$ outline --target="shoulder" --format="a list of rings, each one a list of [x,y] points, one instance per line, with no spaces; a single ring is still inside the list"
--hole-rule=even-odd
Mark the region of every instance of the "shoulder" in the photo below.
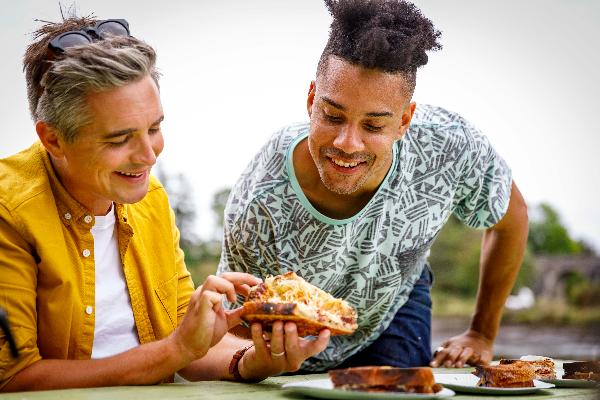
[[[280,154],[285,156],[291,144],[301,135],[308,132],[309,128],[309,122],[302,122],[284,126],[274,133],[263,147],[259,153],[265,153],[271,155]]]
[[[479,129],[458,113],[439,106],[424,104],[419,104],[414,115],[407,135],[409,139],[419,142],[433,142],[438,144],[445,148],[466,149],[476,147],[485,137]]]
[[[294,143],[309,131],[309,123],[300,123],[283,127],[274,134],[254,157],[247,166],[232,189],[226,209],[226,214],[234,215],[242,213],[252,204],[258,201],[267,194],[277,190],[290,182],[287,163],[289,152]]]
[[[0,160],[0,190],[0,202],[9,210],[14,209],[43,193],[51,191],[48,176],[44,163],[45,151],[42,145],[39,142],[26,149],[14,155]]]
[[[411,123],[411,128],[431,129],[440,132],[448,132],[465,135],[481,135],[481,132],[470,122],[458,113],[439,106],[424,104],[418,104]]]
[[[285,126],[281,128],[271,136],[249,163],[235,186],[249,181],[262,182],[266,180],[276,179],[285,175],[285,162],[288,151],[290,147],[299,136],[308,131],[308,123],[303,123]]]

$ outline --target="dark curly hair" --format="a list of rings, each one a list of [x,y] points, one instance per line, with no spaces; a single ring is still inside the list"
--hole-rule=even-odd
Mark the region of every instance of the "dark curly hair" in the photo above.
[[[370,69],[376,69],[386,72],[402,74],[407,81],[411,95],[414,89],[417,68],[428,63],[427,51],[441,49],[442,45],[438,41],[441,34],[416,6],[404,0],[324,0],[333,18],[328,41],[319,61],[317,75],[323,73],[330,56],[338,57],[350,63]]]

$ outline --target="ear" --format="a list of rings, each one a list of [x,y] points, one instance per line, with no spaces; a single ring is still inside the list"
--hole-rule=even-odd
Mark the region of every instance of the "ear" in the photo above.
[[[49,153],[56,159],[60,159],[64,157],[64,140],[61,135],[58,134],[55,128],[52,127],[44,121],[38,121],[35,126],[37,134],[41,142]]]
[[[405,108],[403,113],[402,116],[401,125],[399,130],[401,135],[402,138],[408,129],[416,108],[416,103],[414,102],[410,102]]]
[[[308,94],[307,101],[307,110],[309,117],[309,119],[312,115],[312,108],[314,101],[316,87],[316,83],[315,81],[311,81]]]

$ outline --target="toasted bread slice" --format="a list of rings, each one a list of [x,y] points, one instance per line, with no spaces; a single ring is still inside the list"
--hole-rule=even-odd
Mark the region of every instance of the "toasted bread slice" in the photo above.
[[[563,379],[583,379],[587,380],[600,381],[600,361],[579,361],[573,362],[563,363],[564,374],[563,375]]]
[[[435,383],[434,377],[431,368],[427,367],[407,368],[398,368],[386,366],[366,366],[343,369],[330,370],[329,373],[330,378],[335,388],[347,390],[372,392],[393,391],[413,393],[436,393],[442,389],[441,385]]]
[[[332,335],[343,335],[352,334],[357,328],[357,313],[345,300],[335,298],[329,294],[306,281],[291,271],[283,275],[269,277],[262,283],[252,288],[244,307],[242,318],[249,323],[260,322],[265,329],[269,330],[275,321],[292,321],[296,323],[299,336],[316,335],[323,329],[329,329]]]
[[[508,388],[527,387],[533,387],[534,385],[533,381],[535,374],[534,369],[531,365],[524,363],[514,363],[512,364],[482,366],[477,366],[473,373],[480,378],[477,386],[490,387]]]
[[[519,359],[501,359],[499,363],[502,365],[513,364],[521,364],[519,363],[530,365],[534,370],[535,375],[533,379],[556,379],[555,363],[552,359],[547,357],[530,356],[526,356]]]

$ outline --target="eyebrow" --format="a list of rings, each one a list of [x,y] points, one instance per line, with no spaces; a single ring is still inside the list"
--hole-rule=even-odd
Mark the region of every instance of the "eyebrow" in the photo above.
[[[347,108],[343,106],[328,98],[323,96],[322,98],[321,96],[322,101],[323,101],[328,104],[343,111],[347,110],[345,109]]]
[[[345,109],[347,108],[342,105],[337,103],[331,99],[325,96],[321,97],[322,101],[334,107],[343,111],[347,110]],[[369,117],[392,117],[394,113],[388,112],[369,112],[365,114]]]
[[[104,139],[111,139],[129,134],[134,132],[138,129],[132,128],[129,128],[125,129],[109,133],[103,136]],[[164,115],[160,117],[154,122],[150,125],[153,126],[159,124],[164,120]]]

